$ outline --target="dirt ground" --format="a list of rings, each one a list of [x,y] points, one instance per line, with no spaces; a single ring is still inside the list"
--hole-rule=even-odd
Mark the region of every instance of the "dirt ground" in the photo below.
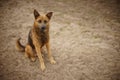
[[[120,0],[0,0],[0,80],[120,80],[120,14]],[[27,36],[29,31],[33,25],[34,18],[33,13],[33,9],[37,9],[41,13],[46,13],[50,11],[54,11],[54,16],[52,17],[51,24],[50,32],[51,42],[51,47],[52,53],[58,63],[54,65],[50,64],[46,55],[47,54],[45,51],[45,59],[46,69],[43,73],[39,66],[39,61],[32,62],[28,59],[24,57],[24,53],[16,51],[15,46],[15,40],[20,37],[22,38],[22,43],[25,44],[27,43]]]

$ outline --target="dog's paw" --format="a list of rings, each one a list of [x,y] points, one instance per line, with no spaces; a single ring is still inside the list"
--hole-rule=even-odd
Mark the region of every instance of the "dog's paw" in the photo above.
[[[31,61],[35,62],[36,60],[36,58],[35,57],[31,57]]]
[[[28,58],[29,58],[29,56],[26,52],[25,54],[25,57]]]
[[[46,67],[44,67],[46,66],[42,64],[41,66],[41,70],[44,71]]]
[[[56,62],[52,57],[50,60],[51,65],[52,64],[56,64]]]

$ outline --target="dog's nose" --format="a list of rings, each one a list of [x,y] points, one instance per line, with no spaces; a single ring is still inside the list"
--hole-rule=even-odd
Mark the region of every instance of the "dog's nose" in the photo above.
[[[44,26],[42,26],[41,29],[43,30],[47,27]]]

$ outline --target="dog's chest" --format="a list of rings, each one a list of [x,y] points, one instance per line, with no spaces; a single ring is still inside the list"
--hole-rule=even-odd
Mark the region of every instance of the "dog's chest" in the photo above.
[[[37,44],[38,44],[42,47],[43,46],[48,42],[49,38],[49,34],[46,32],[40,32],[39,29],[33,29],[32,34],[32,40],[34,45]]]
[[[45,45],[48,41],[48,35],[46,34],[42,35],[40,35],[39,42],[40,40],[41,46]]]

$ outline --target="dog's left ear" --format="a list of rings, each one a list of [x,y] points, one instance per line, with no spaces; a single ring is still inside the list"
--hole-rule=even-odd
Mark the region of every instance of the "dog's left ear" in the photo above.
[[[51,18],[53,14],[53,12],[50,12],[45,15],[49,18],[47,19],[51,19]]]

